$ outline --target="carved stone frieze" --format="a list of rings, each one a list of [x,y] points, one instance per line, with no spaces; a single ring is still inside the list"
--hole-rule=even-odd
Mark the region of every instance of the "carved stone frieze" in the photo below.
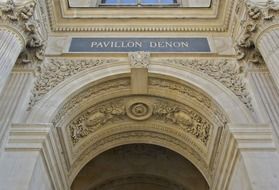
[[[128,54],[131,67],[132,68],[147,68],[150,62],[150,53],[148,52],[139,51],[137,52],[131,52]]]
[[[44,53],[46,45],[45,43],[46,39],[43,39],[42,35],[39,31],[38,27],[38,22],[33,17],[36,6],[36,1],[29,2],[22,6],[17,6],[13,0],[9,0],[0,7],[1,12],[1,16],[0,21],[7,25],[10,25],[15,28],[23,35],[26,40],[26,49],[24,49],[17,62],[24,63],[39,62],[44,59]]]
[[[206,146],[209,139],[210,130],[212,126],[212,124],[198,113],[190,108],[186,106],[179,105],[174,102],[159,98],[150,98],[146,101],[140,99],[137,104],[136,98],[128,98],[126,97],[106,102],[99,105],[94,106],[77,116],[74,120],[70,122],[69,127],[70,132],[72,141],[74,145],[76,144],[83,138],[103,127],[104,127],[109,123],[113,123],[129,119],[136,120],[136,121],[141,120],[152,119],[160,122],[173,124],[200,141]],[[126,103],[132,100],[133,100],[133,104]],[[148,117],[143,118],[146,114]]]
[[[246,106],[248,109],[253,110],[250,96],[248,90],[244,81],[244,79],[241,67],[235,61],[223,60],[204,60],[178,59],[169,59],[167,60],[163,60],[160,62],[165,62],[169,64],[180,65],[189,68],[207,75],[208,76],[216,80],[232,91]],[[196,98],[202,98],[197,96]]]
[[[255,2],[250,0],[245,2],[246,11],[246,17],[242,18],[241,23],[241,30],[235,44],[236,56],[239,61],[244,60],[247,62],[254,63],[258,64],[264,62],[260,54],[255,46],[253,38],[258,31],[259,25],[263,25],[266,22],[271,22],[279,13],[279,2],[275,2],[274,0],[270,0],[261,2]]]
[[[53,88],[63,81],[72,76],[86,69],[90,68],[109,63],[115,62],[117,60],[113,59],[81,59],[77,60],[71,59],[66,59],[52,58],[40,66],[40,69],[32,91],[32,96],[29,104],[30,108],[38,101],[47,93]]]

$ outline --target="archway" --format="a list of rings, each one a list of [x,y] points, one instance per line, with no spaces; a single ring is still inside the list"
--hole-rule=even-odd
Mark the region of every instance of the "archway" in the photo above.
[[[209,188],[207,183],[203,176],[193,164],[177,153],[163,147],[147,144],[130,144],[113,148],[100,154],[84,166],[75,179],[71,187],[72,190],[139,190],[208,190]]]
[[[137,143],[142,143],[160,146],[172,150],[191,162],[200,172],[211,188],[214,182],[218,182],[218,172],[216,168],[223,170],[219,165],[219,160],[228,145],[223,143],[232,138],[227,123],[253,123],[253,118],[240,100],[232,93],[211,79],[174,68],[168,68],[161,66],[153,66],[147,76],[147,84],[145,93],[133,93],[132,74],[127,72],[127,67],[116,65],[111,67],[110,72],[105,69],[93,70],[87,70],[76,75],[55,87],[34,107],[27,121],[31,123],[52,123],[57,131],[57,137],[63,153],[65,179],[70,186],[84,166],[99,155],[118,146]],[[232,168],[219,175],[227,176],[232,172]],[[235,160],[224,160],[233,164]],[[227,149],[232,153],[233,149]],[[232,158],[237,157],[234,153]]]

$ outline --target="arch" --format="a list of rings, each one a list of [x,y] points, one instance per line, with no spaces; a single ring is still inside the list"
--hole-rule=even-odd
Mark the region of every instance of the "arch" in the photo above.
[[[121,183],[129,182],[133,185],[134,179],[143,179],[143,181],[139,180],[137,181],[142,185],[146,182],[152,184],[152,180],[164,186],[169,186],[165,189],[208,189],[208,185],[205,179],[195,166],[179,154],[164,147],[142,143],[133,143],[135,144],[122,145],[108,150],[100,154],[84,166],[75,179],[71,186],[74,189],[99,189],[96,187],[107,187],[104,189],[113,189],[115,183],[121,186]],[[124,187],[126,190],[125,185],[123,187],[116,187],[117,189],[121,189]],[[147,176],[150,180],[144,180]],[[141,189],[144,187],[137,187],[137,189]],[[98,175],[101,171],[103,175]],[[129,189],[134,189],[135,188],[130,187]]]
[[[221,132],[222,122],[241,123],[245,124],[254,122],[252,117],[249,111],[237,97],[230,91],[214,80],[191,71],[186,71],[175,67],[159,65],[151,65],[149,68],[149,78],[159,79],[163,79],[174,83],[175,88],[179,89],[183,88],[192,89],[196,94],[190,98],[197,100],[190,101],[190,107],[198,107],[204,118],[212,116],[215,120],[210,122],[214,124],[209,145],[203,145],[196,139],[192,139],[178,128],[173,127],[173,123],[166,125],[149,122],[140,124],[136,122],[121,122],[110,126],[95,132],[80,144],[82,145],[74,147],[71,143],[71,135],[66,127],[80,112],[84,112],[92,106],[104,102],[121,97],[132,96],[130,83],[124,82],[130,79],[130,67],[122,63],[112,65],[108,70],[107,66],[103,66],[96,68],[92,68],[81,72],[67,79],[55,87],[47,94],[33,107],[27,120],[27,123],[53,123],[57,128],[59,135],[68,169],[69,182],[70,184],[83,166],[99,154],[116,146],[134,143],[148,143],[165,147],[178,153],[191,162],[199,169],[209,184],[213,183],[210,174],[221,136]],[[173,97],[171,90],[174,90],[172,85],[166,93],[162,93],[165,87],[155,86],[149,89],[156,89],[143,96],[147,96],[159,97],[174,102],[176,97],[179,104],[185,106],[189,103],[185,93],[180,95]],[[98,86],[103,86],[103,84],[108,84],[107,95],[101,94],[85,101],[83,104],[79,104],[74,98],[79,96]],[[71,111],[71,116],[63,117],[62,113],[68,103],[76,103],[80,106]],[[204,99],[209,100],[215,111],[207,115],[206,113],[207,109]],[[110,81],[122,81],[123,88],[118,89],[111,86]],[[225,121],[221,118],[227,118]]]
[[[50,123],[57,113],[60,108],[72,97],[76,95],[96,82],[96,81],[109,79],[109,77],[116,78],[121,74],[130,74],[130,67],[127,65],[119,64],[117,65],[112,65],[109,69],[105,67],[94,68],[83,71],[66,80],[55,87],[33,107],[26,122],[35,123]],[[198,88],[211,98],[222,108],[229,118],[232,123],[253,123],[254,121],[252,116],[242,103],[233,93],[214,80],[204,76],[198,75],[192,72],[183,70],[169,66],[154,65],[149,67],[149,72],[165,76],[169,76],[186,82]]]

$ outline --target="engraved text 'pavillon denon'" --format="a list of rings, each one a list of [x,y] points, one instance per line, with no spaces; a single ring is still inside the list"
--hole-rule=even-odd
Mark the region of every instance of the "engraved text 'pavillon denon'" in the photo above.
[[[70,47],[69,52],[132,52],[137,51],[158,52],[210,52],[209,42],[207,38],[72,38]]]

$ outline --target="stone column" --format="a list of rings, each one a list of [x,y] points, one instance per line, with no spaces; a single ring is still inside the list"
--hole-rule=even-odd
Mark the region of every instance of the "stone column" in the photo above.
[[[24,46],[24,39],[14,32],[8,29],[4,28],[0,28],[0,93],[1,93],[9,75],[12,69],[16,62],[16,61]]]
[[[274,29],[264,32],[264,34],[260,37],[258,41],[257,46],[261,53],[267,66],[278,89],[279,89],[279,28],[274,28]]]

